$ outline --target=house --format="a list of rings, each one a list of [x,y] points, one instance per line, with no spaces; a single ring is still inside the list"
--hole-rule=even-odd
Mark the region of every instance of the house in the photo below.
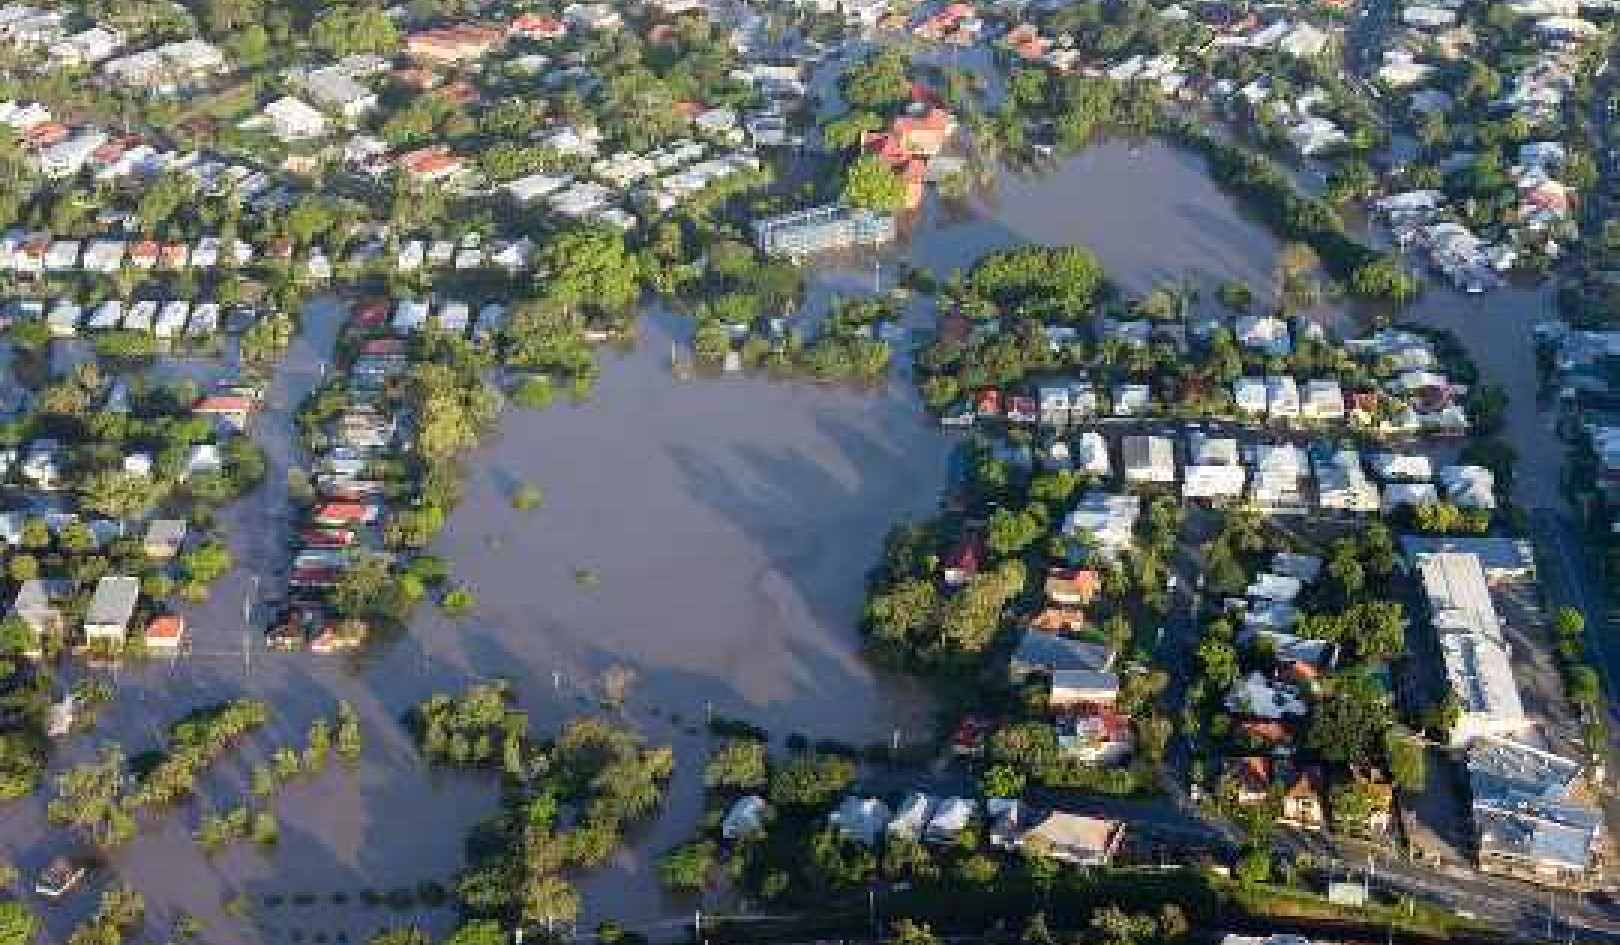
[[[1152,411],[1152,397],[1151,388],[1144,384],[1119,384],[1114,390],[1113,415],[1122,417],[1143,415]]]
[[[1089,569],[1076,569],[1052,568],[1048,573],[1045,583],[1045,594],[1047,599],[1055,604],[1082,607],[1090,603],[1100,589],[1101,579],[1097,571]]]
[[[849,839],[854,840],[871,847],[883,833],[892,818],[891,810],[885,803],[874,797],[862,798],[848,795],[828,817],[829,824]]]
[[[432,146],[411,151],[401,156],[396,162],[398,167],[413,180],[419,182],[439,182],[455,176],[464,169],[465,161],[444,146]]]
[[[1474,465],[1451,465],[1441,467],[1438,478],[1447,498],[1452,504],[1464,508],[1491,510],[1497,505],[1494,493],[1494,475],[1489,469]]]
[[[1239,345],[1269,356],[1284,357],[1292,352],[1292,340],[1287,322],[1275,316],[1240,315],[1235,319],[1234,334]]]
[[[971,578],[977,574],[985,558],[986,551],[982,533],[975,529],[969,529],[960,537],[956,546],[946,556],[943,562],[943,581],[949,587],[955,588],[965,586]]]
[[[1380,490],[1366,475],[1359,453],[1351,449],[1339,449],[1329,453],[1313,454],[1313,469],[1317,482],[1318,505],[1325,510],[1365,513],[1378,511],[1381,507]]]
[[[1302,418],[1310,420],[1329,421],[1342,420],[1345,416],[1345,397],[1338,381],[1330,379],[1312,379],[1306,381],[1299,413]]]
[[[1115,672],[1090,669],[1055,670],[1051,675],[1049,705],[1055,710],[1084,704],[1111,703],[1118,698],[1120,687],[1120,678]]]
[[[1115,654],[1110,648],[1100,643],[1084,641],[1033,628],[1024,630],[1018,645],[1009,659],[1009,677],[1015,685],[1035,675],[1050,676],[1058,672],[1081,671],[1105,671],[1112,665]]]
[[[955,132],[956,122],[950,113],[935,107],[924,107],[899,116],[892,123],[890,133],[901,148],[909,154],[926,158],[936,157],[943,150],[949,138]]]
[[[505,41],[505,32],[493,26],[478,24],[460,24],[429,29],[410,34],[405,38],[404,49],[408,55],[442,65],[448,65],[474,61],[490,53]]]
[[[1370,454],[1369,459],[1374,474],[1383,481],[1427,482],[1433,479],[1433,470],[1431,460],[1427,456],[1381,452]]]
[[[351,122],[363,116],[374,109],[378,102],[378,96],[367,87],[356,80],[351,71],[340,66],[330,66],[313,70],[304,78],[303,91],[317,106],[335,111]]]
[[[1063,529],[1065,535],[1083,542],[1105,559],[1114,559],[1134,545],[1134,529],[1141,510],[1141,497],[1133,494],[1117,494],[1090,492],[1083,497],[1065,518]]]
[[[1061,754],[1083,764],[1116,765],[1127,761],[1134,750],[1134,735],[1130,719],[1110,703],[1081,703],[1057,712],[1054,723],[1056,741]]]
[[[317,138],[326,134],[328,129],[327,118],[320,110],[294,97],[284,96],[267,104],[262,110],[260,115],[247,121],[253,127],[264,127],[279,140],[289,143]]]
[[[1271,797],[1272,777],[1272,760],[1262,756],[1245,756],[1225,759],[1222,780],[1230,786],[1234,793],[1233,799],[1241,806],[1251,806],[1268,801]]]
[[[213,418],[223,427],[238,432],[245,430],[255,405],[251,398],[233,394],[212,394],[202,398],[192,410],[196,414]]]
[[[1440,494],[1432,483],[1414,483],[1390,482],[1385,484],[1381,503],[1384,511],[1391,512],[1404,507],[1415,509],[1438,503]]]
[[[1267,416],[1274,420],[1295,420],[1299,418],[1301,409],[1298,385],[1293,377],[1285,375],[1269,375],[1265,377],[1267,409]]]
[[[154,618],[148,622],[143,638],[145,648],[148,653],[178,653],[183,642],[185,633],[185,619],[178,615],[162,615]]]
[[[1125,829],[1123,822],[1053,811],[1018,837],[1017,846],[1034,854],[1081,866],[1108,866],[1123,840]]]
[[[1121,444],[1121,459],[1122,475],[1128,483],[1174,483],[1176,473],[1173,441],[1165,437],[1151,436],[1125,436]]]
[[[127,638],[130,620],[133,616],[140,592],[140,580],[134,577],[111,576],[101,578],[97,583],[84,618],[83,629],[87,640],[93,644],[100,642],[122,646]]]
[[[517,16],[507,28],[512,35],[536,41],[549,41],[563,38],[567,32],[567,26],[557,18],[541,14],[529,13]]]
[[[1073,438],[1070,453],[1070,464],[1075,471],[1095,476],[1107,476],[1112,468],[1106,439],[1097,430],[1085,430]]]
[[[143,553],[149,558],[155,560],[168,560],[177,556],[183,546],[187,533],[187,522],[182,519],[154,519],[148,526],[143,541]]]
[[[623,24],[623,16],[615,9],[606,3],[588,2],[577,2],[566,5],[562,12],[562,19],[569,28],[583,31],[598,32],[609,32],[619,30]]]
[[[1325,814],[1323,806],[1323,784],[1320,770],[1311,765],[1297,769],[1283,787],[1282,798],[1281,821],[1303,829],[1321,830],[1325,823]]]
[[[735,801],[728,810],[721,822],[721,834],[724,839],[734,841],[748,838],[757,835],[763,830],[765,820],[769,812],[769,806],[763,798],[756,795],[747,795]]]
[[[218,445],[209,443],[194,444],[188,452],[182,468],[182,481],[195,475],[217,473],[224,468],[224,459]]]
[[[940,802],[924,829],[923,838],[926,842],[937,843],[949,843],[954,841],[970,824],[978,811],[978,804],[971,799],[956,797],[947,797]]]
[[[42,642],[46,640],[60,640],[66,632],[66,618],[59,605],[71,592],[73,586],[70,582],[33,578],[21,582],[8,615],[23,621],[33,633],[36,642],[27,655],[43,655]]]
[[[1289,717],[1304,717],[1309,710],[1293,687],[1271,681],[1259,672],[1253,672],[1235,683],[1226,700],[1226,706],[1232,712],[1264,720],[1279,721]]]
[[[888,836],[915,841],[921,839],[924,831],[933,817],[936,806],[936,799],[928,794],[917,792],[911,792],[904,797],[887,828]]]
[[[60,443],[53,439],[40,439],[32,442],[25,451],[18,469],[25,482],[40,491],[56,491],[61,488],[62,466],[64,454]]]
[[[1263,416],[1266,412],[1268,400],[1265,380],[1257,377],[1239,377],[1233,381],[1233,392],[1234,406],[1240,413],[1253,417]]]

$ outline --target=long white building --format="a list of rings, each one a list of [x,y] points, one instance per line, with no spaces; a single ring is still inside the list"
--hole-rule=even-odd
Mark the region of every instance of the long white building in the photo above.
[[[1458,747],[1484,735],[1513,735],[1529,727],[1511,669],[1511,656],[1502,625],[1492,602],[1484,570],[1477,555],[1455,552],[1435,552],[1416,555],[1416,567],[1428,604],[1431,622],[1439,638],[1448,684],[1460,701],[1463,711],[1452,731],[1451,742]]]

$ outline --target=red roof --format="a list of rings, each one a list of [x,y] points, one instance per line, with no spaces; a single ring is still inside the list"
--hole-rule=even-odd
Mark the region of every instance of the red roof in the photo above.
[[[531,13],[517,17],[508,28],[510,32],[536,38],[547,39],[560,37],[566,33],[566,26],[559,20],[549,16]]]
[[[33,126],[23,133],[23,137],[26,142],[38,146],[45,146],[57,143],[67,138],[69,133],[67,126],[56,122],[47,122]]]
[[[396,338],[380,338],[367,341],[361,347],[362,355],[383,356],[402,354],[407,351],[407,343],[404,339]]]
[[[910,99],[931,106],[939,106],[944,102],[936,92],[920,81],[913,81],[910,86]]]
[[[425,176],[441,173],[460,166],[462,162],[460,158],[450,152],[448,148],[440,146],[433,146],[406,153],[399,160],[400,166],[410,173]]]
[[[1130,737],[1131,731],[1130,719],[1110,704],[1091,702],[1077,702],[1065,708],[1063,714],[1083,724],[1087,731],[1109,741],[1122,741]]]
[[[949,570],[961,571],[971,574],[977,572],[983,559],[985,551],[982,535],[976,531],[967,531],[961,538],[957,545],[945,558],[944,565]]]
[[[175,615],[154,617],[147,626],[145,633],[145,639],[148,644],[178,644],[183,637],[185,630],[185,623],[183,617]]]
[[[333,502],[324,504],[317,509],[316,518],[329,521],[359,522],[364,521],[370,514],[370,507],[362,503],[344,502]]]

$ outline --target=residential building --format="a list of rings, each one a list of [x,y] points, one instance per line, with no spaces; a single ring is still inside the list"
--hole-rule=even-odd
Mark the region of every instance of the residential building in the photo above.
[[[1094,552],[1105,559],[1112,560],[1133,546],[1135,525],[1141,510],[1141,498],[1133,494],[1117,494],[1091,492],[1086,494],[1065,518],[1063,529],[1065,535],[1086,542]]]
[[[155,560],[168,560],[178,556],[183,546],[187,532],[187,522],[182,519],[155,519],[148,525],[143,541],[143,553],[149,558]]]
[[[178,615],[165,615],[152,618],[148,623],[143,636],[144,649],[150,653],[171,654],[179,652],[184,641],[186,625],[183,617]]]
[[[1111,649],[1099,642],[1092,642],[1059,635],[1053,632],[1030,628],[1025,630],[1018,645],[1009,659],[1009,676],[1015,684],[1037,675],[1050,677],[1057,673],[1077,671],[1106,671],[1112,665],[1115,655]]]
[[[376,93],[358,81],[350,70],[340,65],[336,65],[313,70],[303,80],[303,92],[318,106],[336,111],[351,122],[374,110],[378,101]]]
[[[764,798],[754,795],[747,795],[736,800],[728,810],[721,822],[721,834],[724,839],[732,841],[744,839],[759,834],[764,828],[764,823],[769,811],[769,806]]]
[[[98,580],[83,622],[83,630],[90,643],[105,642],[122,646],[126,640],[140,592],[140,580],[134,577],[110,576]]]
[[[249,120],[249,124],[266,128],[270,133],[283,142],[297,142],[321,137],[327,133],[328,127],[327,117],[318,109],[292,96],[284,96],[271,102],[264,107],[260,116]]]
[[[1109,864],[1123,839],[1125,828],[1123,822],[1083,816],[1054,811],[1048,814],[1018,837],[1017,846],[1034,854],[1081,866],[1105,866]]]
[[[59,605],[73,591],[71,582],[34,578],[21,582],[8,615],[22,620],[33,633],[36,642],[28,655],[43,654],[43,640],[63,640],[67,628],[65,615]]]
[[[1129,759],[1134,750],[1134,734],[1130,719],[1109,702],[1082,702],[1059,710],[1056,714],[1054,726],[1058,749],[1063,756],[1084,764],[1111,765],[1121,764]]]
[[[481,24],[460,24],[415,32],[406,37],[404,47],[406,53],[414,57],[440,64],[454,64],[475,61],[490,53],[505,41],[506,33],[497,27]]]
[[[887,827],[888,836],[914,841],[920,840],[928,823],[932,820],[937,803],[935,798],[927,794],[919,792],[911,792],[904,797]]]
[[[879,798],[847,796],[828,817],[829,824],[839,830],[845,837],[871,847],[883,833],[892,818],[891,809]]]
[[[757,246],[767,255],[784,256],[794,260],[816,253],[859,246],[875,246],[890,242],[895,236],[895,221],[891,215],[837,206],[823,206],[754,221]]]
[[[1166,437],[1150,436],[1125,436],[1121,443],[1121,459],[1122,475],[1127,482],[1138,483],[1173,483],[1176,477],[1175,453],[1173,441]]]
[[[1312,766],[1298,768],[1283,786],[1281,802],[1281,821],[1304,829],[1321,830],[1326,821],[1323,800],[1324,786],[1320,770]]]
[[[924,842],[939,843],[952,843],[969,826],[978,812],[978,804],[971,799],[958,797],[949,797],[942,800],[937,807],[924,830],[923,836]]]
[[[1060,669],[1051,673],[1050,682],[1049,706],[1055,711],[1086,704],[1106,704],[1114,702],[1118,697],[1121,680],[1116,673],[1104,670],[1084,669]]]

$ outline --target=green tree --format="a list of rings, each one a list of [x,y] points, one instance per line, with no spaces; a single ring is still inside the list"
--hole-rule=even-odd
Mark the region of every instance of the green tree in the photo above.
[[[33,937],[39,926],[38,919],[24,903],[13,901],[0,902],[0,945],[26,945]]]
[[[1239,882],[1247,886],[1256,886],[1265,882],[1270,878],[1272,866],[1271,854],[1262,847],[1255,846],[1248,849],[1240,857],[1233,874],[1238,878]]]
[[[906,58],[898,48],[888,47],[882,49],[870,59],[847,69],[841,78],[841,89],[845,101],[854,108],[882,111],[902,102],[910,96],[911,88]]]
[[[1392,721],[1388,697],[1374,679],[1365,673],[1351,672],[1332,677],[1325,681],[1325,692],[1314,708],[1307,732],[1306,741],[1311,750],[1326,761],[1345,764],[1363,763],[1370,759]]]
[[[1426,757],[1423,743],[1414,738],[1391,731],[1385,734],[1385,748],[1390,776],[1394,785],[1401,790],[1413,794],[1423,792],[1426,782]]]
[[[614,231],[598,228],[567,230],[545,244],[538,255],[542,270],[549,274],[546,283],[548,295],[567,306],[592,306],[607,310],[619,310],[634,302],[639,292],[640,271],[636,258],[627,252],[622,235]]]
[[[1006,764],[998,764],[987,769],[981,779],[981,787],[985,796],[995,798],[1017,798],[1021,796],[1026,786],[1026,776],[1021,770]]]
[[[674,890],[696,891],[707,885],[708,878],[715,866],[716,847],[711,841],[697,841],[676,847],[666,852],[657,862],[660,878],[665,887]]]
[[[883,124],[882,119],[874,112],[857,110],[846,114],[828,123],[823,129],[823,139],[829,148],[841,150],[851,149],[860,145],[865,135],[881,128]]]
[[[754,789],[765,783],[768,775],[768,762],[767,747],[764,742],[749,738],[729,738],[719,744],[713,751],[704,770],[704,783],[710,787],[733,788],[743,790]]]
[[[904,209],[909,203],[908,185],[904,177],[877,154],[861,154],[848,167],[842,192],[842,201],[849,206],[887,212],[895,212]]]
[[[812,755],[792,759],[776,767],[770,778],[769,787],[770,799],[778,804],[812,806],[828,803],[850,785],[854,775],[854,767],[847,759],[831,755]]]

